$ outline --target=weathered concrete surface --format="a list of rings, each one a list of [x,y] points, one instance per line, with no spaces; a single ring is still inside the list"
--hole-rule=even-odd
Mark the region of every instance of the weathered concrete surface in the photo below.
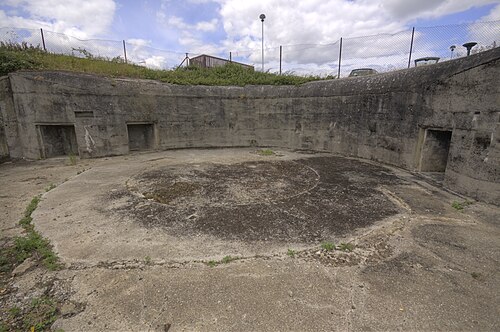
[[[43,290],[70,303],[75,308],[52,327],[69,331],[150,330],[164,331],[170,323],[170,331],[195,330],[245,331],[308,330],[441,330],[497,331],[500,326],[498,311],[500,236],[498,207],[475,203],[458,212],[450,204],[464,199],[433,186],[400,169],[379,167],[387,172],[384,176],[399,179],[379,188],[390,201],[382,204],[398,206],[398,213],[345,236],[333,235],[335,243],[351,241],[357,245],[353,252],[324,252],[314,243],[293,243],[262,247],[220,239],[212,247],[193,236],[191,247],[183,237],[175,239],[165,237],[165,230],[155,229],[155,233],[145,234],[150,229],[138,220],[123,220],[128,230],[116,222],[122,215],[117,211],[106,217],[94,214],[101,204],[107,208],[107,200],[95,201],[102,191],[116,194],[116,183],[124,184],[130,177],[167,165],[229,165],[256,160],[313,161],[318,155],[306,156],[282,150],[283,156],[260,156],[248,150],[225,149],[221,150],[182,150],[85,160],[86,165],[68,166],[66,158],[20,164],[12,163],[0,165],[1,204],[9,209],[12,215],[2,219],[2,231],[16,221],[15,215],[21,215],[27,200],[46,186],[39,181],[53,182],[60,185],[44,195],[34,215],[34,226],[51,240],[67,268],[47,274],[36,268],[16,277],[17,296],[4,300],[6,308]],[[165,248],[174,244],[168,241],[185,241],[182,250],[172,255],[170,251],[148,250],[159,232]],[[228,255],[238,256],[249,255],[243,259],[209,268],[204,262]],[[361,170],[351,172],[351,177],[366,178]],[[288,248],[298,250],[294,259],[286,254]],[[112,252],[106,242],[121,244]],[[28,179],[36,171],[37,179]]]
[[[74,125],[80,157],[94,157],[125,154],[141,142],[130,142],[127,125],[152,125],[154,141],[152,147],[160,150],[174,148],[201,147],[270,146],[317,150],[374,160],[411,170],[419,170],[426,146],[425,133],[429,128],[452,131],[449,153],[440,159],[447,160],[445,184],[448,188],[497,205],[500,200],[500,150],[499,146],[500,64],[500,47],[476,55],[435,65],[359,78],[314,82],[298,86],[262,86],[228,87],[179,86],[144,80],[112,79],[81,74],[57,72],[21,72],[10,74],[9,79],[12,92],[0,98],[13,101],[12,105],[4,101],[3,111],[15,114],[17,132],[10,129],[6,135],[12,157],[41,158],[43,149],[43,136],[37,125]]]
[[[146,257],[163,262],[206,261],[222,258],[227,255],[248,257],[284,252],[290,247],[303,248],[336,238],[353,235],[356,231],[398,214],[400,209],[386,196],[381,188],[390,188],[403,182],[385,168],[339,157],[283,152],[278,156],[260,156],[250,149],[240,150],[225,150],[172,153],[173,158],[152,157],[141,161],[96,167],[81,174],[72,181],[60,185],[57,191],[50,192],[33,215],[37,222],[37,228],[51,240],[65,263],[78,264],[94,264],[101,261],[128,259],[141,261]],[[151,189],[176,188],[174,184],[187,184],[198,187],[193,191],[172,192],[171,200],[162,204],[143,196]],[[301,173],[305,177],[302,181],[297,179]],[[145,180],[153,173],[152,182]]]

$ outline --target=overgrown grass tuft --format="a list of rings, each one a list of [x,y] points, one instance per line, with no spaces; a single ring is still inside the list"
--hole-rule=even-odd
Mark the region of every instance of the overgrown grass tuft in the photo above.
[[[334,243],[330,242],[324,242],[321,244],[321,248],[327,251],[331,251],[335,249],[335,247],[336,247]]]
[[[467,200],[462,202],[454,201],[452,203],[452,207],[454,208],[458,211],[463,211],[465,207],[466,207],[473,204],[473,202]]]
[[[32,224],[32,214],[38,206],[40,200],[40,196],[35,196],[26,208],[24,216],[19,222],[20,224],[27,232],[25,236],[19,236],[14,238],[14,253],[19,264],[29,257],[33,256],[41,260],[45,267],[46,267],[50,270],[55,270],[60,268],[57,255],[53,251],[49,241],[41,236],[34,228]]]
[[[258,153],[263,156],[270,156],[276,154],[270,149],[260,149]]]
[[[48,330],[55,321],[57,317],[57,307],[55,302],[49,297],[44,296],[42,297],[33,299],[28,313],[24,317],[23,322],[24,328],[28,331],[39,331]]]
[[[206,264],[211,267],[215,267],[220,264],[227,264],[233,261],[235,261],[241,259],[240,257],[234,257],[229,255],[224,257],[219,261],[211,260],[205,263]]]
[[[341,243],[338,250],[351,252],[355,249],[355,245],[351,243]]]
[[[323,79],[317,76],[298,76],[287,73],[280,75],[271,73],[255,71],[230,63],[223,67],[209,68],[203,68],[192,66],[169,70],[155,70],[132,64],[126,64],[120,59],[106,59],[94,56],[85,50],[79,49],[74,51],[75,56],[53,54],[44,52],[42,49],[25,44],[2,43],[0,45],[0,76],[19,70],[61,70],[95,74],[110,77],[122,77],[157,80],[168,83],[184,85],[217,85],[226,86],[231,85],[235,86],[254,85],[297,85]]]
[[[38,206],[38,205],[40,201],[40,196],[34,196],[25,210],[25,217],[30,217],[31,215]]]

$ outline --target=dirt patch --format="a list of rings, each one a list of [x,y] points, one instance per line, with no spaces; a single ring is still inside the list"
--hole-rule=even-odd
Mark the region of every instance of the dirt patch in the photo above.
[[[165,188],[157,188],[150,192],[143,192],[144,197],[148,199],[152,199],[159,203],[166,204],[170,203],[175,200],[184,197],[193,196],[198,186],[192,183],[184,182],[176,182]]]
[[[176,236],[195,236],[201,234],[208,234],[228,240],[261,241],[298,241],[308,243],[316,242],[353,231],[358,228],[368,226],[377,221],[400,212],[399,208],[377,189],[381,185],[395,184],[403,182],[385,168],[354,160],[338,157],[313,157],[294,161],[269,161],[249,162],[229,165],[211,164],[172,166],[154,169],[134,176],[127,183],[130,192],[122,191],[108,195],[107,199],[112,201],[121,200],[126,204],[111,204],[113,211],[124,215],[147,227],[159,227]]]

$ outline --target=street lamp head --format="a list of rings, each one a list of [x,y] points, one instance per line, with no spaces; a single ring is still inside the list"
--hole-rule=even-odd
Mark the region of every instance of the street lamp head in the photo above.
[[[266,17],[265,14],[261,14],[259,17],[261,19],[262,23]]]

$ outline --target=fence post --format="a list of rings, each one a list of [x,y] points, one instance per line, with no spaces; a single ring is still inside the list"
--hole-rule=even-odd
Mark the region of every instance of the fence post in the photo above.
[[[40,28],[41,35],[42,45],[45,52],[46,52],[46,47],[44,37],[43,30],[44,29]]]
[[[232,53],[230,50],[229,55],[229,62],[232,62]]]
[[[280,44],[280,56],[279,69],[279,73],[281,76],[282,72],[282,47]]]
[[[126,45],[125,40],[123,40],[123,45],[124,59],[126,64],[128,63],[127,60]]]
[[[408,67],[409,69],[411,65],[411,60],[413,47],[414,37],[415,28],[414,26],[412,30],[411,41],[409,54]]]
[[[341,69],[341,65],[342,49],[342,44],[343,40],[341,36],[340,40],[339,55],[338,75],[337,76],[338,80],[340,77]]]

